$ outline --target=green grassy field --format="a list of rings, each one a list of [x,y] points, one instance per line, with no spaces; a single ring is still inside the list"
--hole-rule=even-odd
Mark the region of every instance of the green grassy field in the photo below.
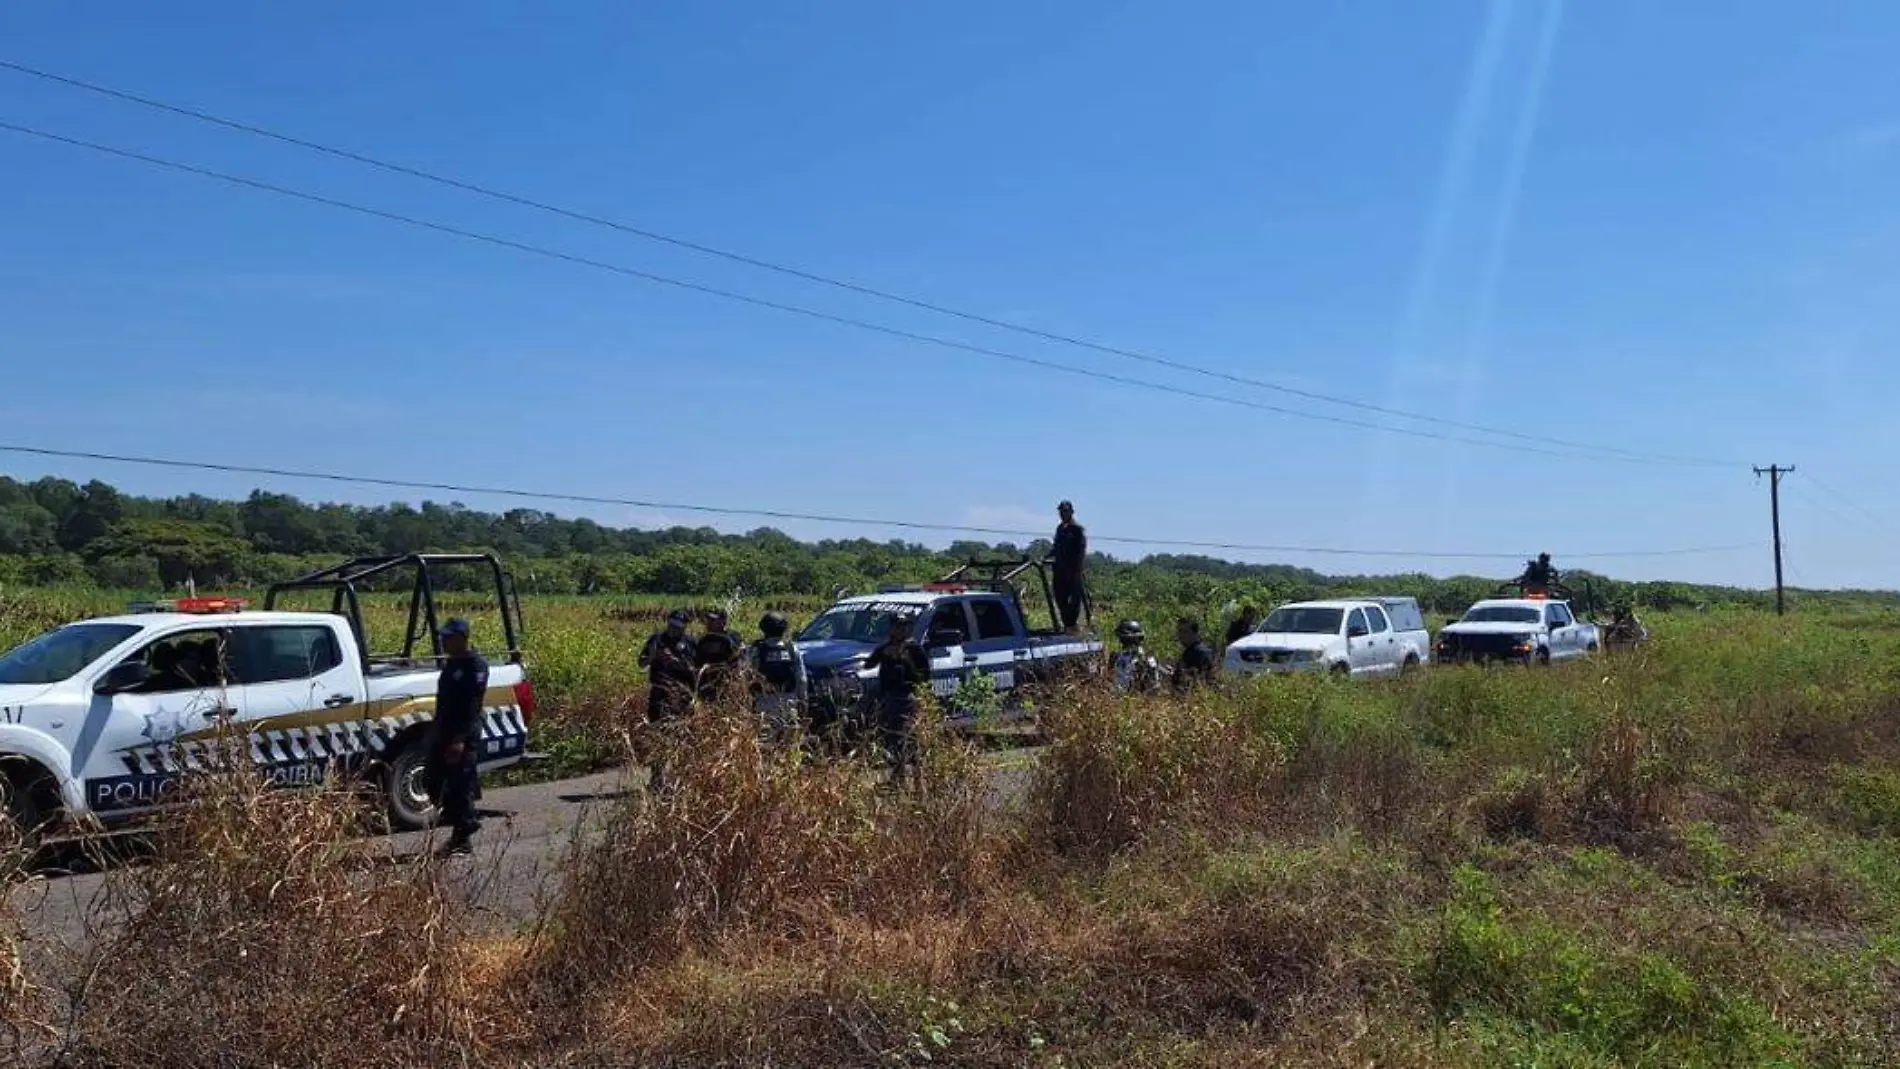
[[[364,973],[313,966],[304,938],[284,940],[259,885],[297,888],[298,926],[347,947],[355,932],[384,946],[373,977],[427,1008],[358,1050],[434,1064],[580,1063],[842,1065],[1900,1065],[1900,614],[1775,617],[1722,611],[1655,618],[1647,650],[1548,670],[1438,669],[1370,685],[1306,678],[1257,680],[1188,702],[1123,700],[1094,690],[1060,695],[1043,710],[1051,745],[1027,771],[1021,798],[999,810],[983,800],[985,775],[956,741],[931,739],[924,797],[889,799],[845,770],[758,758],[742,717],[710,717],[682,745],[682,794],[663,805],[628,800],[605,840],[576,848],[541,926],[507,939],[463,933],[434,903],[447,892],[426,868],[376,874],[374,887],[329,891],[318,851],[279,844],[285,829],[322,823],[252,802],[199,811],[217,832],[178,840],[174,857],[216,842],[220,857],[270,856],[287,874],[229,860],[162,879],[142,869],[117,878],[149,882],[137,910],[190,901],[191,924],[127,929],[114,1002],[69,1017],[101,1065],[154,1040],[113,1007],[193,1004],[192,1034],[221,1036],[197,1063],[269,1061],[303,1030],[359,1028]],[[531,654],[559,733],[585,738],[589,714],[626,698],[643,607],[574,600],[530,603]],[[205,970],[227,972],[246,998],[197,998]],[[165,931],[175,968],[138,966],[150,930]],[[444,953],[476,963],[451,985],[423,966]]]

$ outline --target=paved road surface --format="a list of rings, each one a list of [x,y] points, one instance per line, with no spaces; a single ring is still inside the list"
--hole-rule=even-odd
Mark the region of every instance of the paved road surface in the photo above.
[[[485,790],[483,800],[484,830],[477,838],[474,858],[454,862],[455,878],[463,880],[466,895],[490,926],[503,931],[535,918],[543,895],[554,888],[559,866],[577,829],[593,828],[614,803],[644,786],[644,770],[616,771],[547,783]],[[103,891],[107,877],[97,871],[69,875],[55,874],[29,881],[11,892],[14,905],[24,914],[30,939],[74,952],[84,947],[90,931],[111,920]],[[997,799],[1019,797],[1027,781],[1026,766],[1034,757],[1020,750],[990,756],[993,793]],[[364,851],[372,857],[412,857],[431,848],[431,832],[365,838]]]

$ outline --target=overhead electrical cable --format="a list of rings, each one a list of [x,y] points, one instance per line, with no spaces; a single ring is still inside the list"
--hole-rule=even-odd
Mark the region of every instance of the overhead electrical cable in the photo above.
[[[1010,537],[1047,538],[1051,532],[972,525],[852,516],[774,509],[720,506],[607,495],[569,493],[308,470],[0,443],[0,453],[310,480],[401,489],[642,508],[662,512],[681,512],[698,514]],[[1170,548],[1294,553],[1339,556],[1437,559],[1523,559],[1522,553],[1492,552],[1440,552],[1281,545],[1091,534],[1094,542]],[[1606,552],[1568,552],[1558,555],[1565,559],[1607,559],[1699,555],[1759,549],[1758,544],[1746,544]]]
[[[467,193],[601,227],[627,235],[931,313],[1208,378],[1386,416],[1515,440],[1653,463],[1686,466],[1735,466],[1732,462],[1636,450],[1522,432],[1381,405],[1202,366],[1177,359],[1053,331],[966,310],[675,236],[409,165],[399,163],[96,83],[1,59],[0,69],[273,141]],[[68,139],[53,138],[103,151],[113,150]],[[1374,424],[1354,424],[1386,430],[1399,430]],[[135,156],[146,162],[165,165],[154,158]],[[38,133],[21,127],[9,127],[20,133]],[[195,169],[208,177],[231,178]]]

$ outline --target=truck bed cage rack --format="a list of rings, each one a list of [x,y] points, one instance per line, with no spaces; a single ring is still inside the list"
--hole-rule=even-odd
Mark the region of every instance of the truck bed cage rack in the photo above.
[[[1546,597],[1569,602],[1593,618],[1600,612],[1594,587],[1586,577],[1580,581],[1583,588],[1581,598],[1573,587],[1560,580],[1552,580],[1546,587]],[[1512,580],[1499,585],[1491,596],[1496,598],[1529,596],[1529,585],[1519,580]]]
[[[932,585],[959,584],[1010,595],[1016,599],[1021,614],[1021,595],[1016,580],[1031,571],[1035,572],[1038,585],[1051,613],[1052,623],[1058,632],[1061,628],[1048,569],[1048,561],[1040,558],[1022,557],[990,559],[972,558],[959,565]],[[1085,596],[1083,604],[1089,627],[1093,627],[1092,600]]]
[[[439,662],[444,656],[439,632],[444,620],[439,611],[433,569],[446,566],[480,566],[492,576],[497,606],[500,612],[508,661],[521,662],[520,635],[523,623],[512,576],[495,555],[487,553],[413,553],[355,558],[290,580],[273,583],[266,589],[265,610],[275,609],[281,595],[298,591],[331,591],[331,612],[346,618],[354,630],[366,672],[375,664],[415,664],[418,646],[425,638],[428,643],[428,659]],[[409,605],[403,645],[400,654],[371,656],[358,587],[364,581],[405,570],[411,575]]]

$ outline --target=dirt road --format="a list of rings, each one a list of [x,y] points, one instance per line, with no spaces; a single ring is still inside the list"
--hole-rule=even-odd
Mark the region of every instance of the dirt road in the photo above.
[[[539,902],[557,883],[558,868],[576,833],[596,827],[617,800],[644,787],[644,770],[617,771],[533,785],[486,789],[482,802],[484,824],[473,857],[454,861],[452,878],[463,881],[464,893],[486,923],[504,931],[536,918]],[[30,939],[69,952],[82,950],[92,933],[113,922],[106,890],[107,875],[97,872],[46,875],[16,887],[10,896],[25,918]],[[1026,770],[1033,757],[1028,751],[1011,751],[987,757],[995,797],[1000,801],[1020,797],[1028,779]],[[365,838],[364,849],[371,858],[407,858],[431,849],[430,832]]]

